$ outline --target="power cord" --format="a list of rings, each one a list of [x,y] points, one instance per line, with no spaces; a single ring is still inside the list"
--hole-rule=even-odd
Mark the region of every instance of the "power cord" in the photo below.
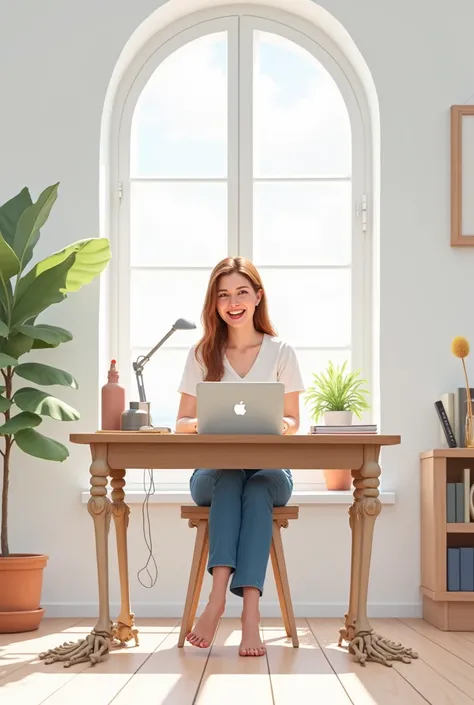
[[[154,473],[153,469],[147,469],[143,471],[143,485],[145,496],[142,505],[142,528],[144,540],[149,553],[145,565],[137,572],[137,578],[141,585],[146,588],[151,588],[156,584],[158,576],[157,564],[153,554],[153,547],[150,518],[149,513],[149,499],[155,492],[155,488]],[[146,584],[140,577],[143,572],[147,572],[150,584]],[[153,566],[153,576],[150,571],[149,566],[151,562]]]

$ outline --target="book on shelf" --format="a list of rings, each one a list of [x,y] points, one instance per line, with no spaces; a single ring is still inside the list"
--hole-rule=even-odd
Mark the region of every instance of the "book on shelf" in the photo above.
[[[314,425],[310,426],[310,433],[313,434],[377,434],[377,424],[353,424],[351,425]]]
[[[435,401],[435,407],[443,430],[446,441],[449,447],[452,448],[457,446],[457,444],[453,429],[448,417],[444,404],[441,400]]]
[[[465,422],[467,410],[467,396],[465,387],[459,387],[453,392],[444,393],[440,396],[440,400],[443,405],[450,426],[451,426],[457,447],[464,447],[465,439]],[[441,439],[442,447],[446,445],[447,439],[443,424],[441,422]],[[474,406],[474,388],[470,388],[472,405]]]
[[[447,552],[447,591],[467,591],[471,592],[474,591],[474,547],[448,547]]]
[[[471,473],[470,468],[464,468],[463,482],[448,482],[446,489],[446,519],[447,523],[468,523],[474,520],[474,508],[472,505],[473,493],[472,488],[474,485],[471,481]]]

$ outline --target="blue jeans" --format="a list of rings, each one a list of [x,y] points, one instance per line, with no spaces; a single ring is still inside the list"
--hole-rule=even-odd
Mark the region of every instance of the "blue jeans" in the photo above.
[[[209,552],[208,571],[212,574],[213,567],[222,566],[230,567],[233,574],[230,589],[233,594],[243,597],[243,587],[256,587],[262,595],[272,538],[272,516],[273,506],[285,506],[291,497],[293,486],[291,471],[282,469],[274,470],[224,470],[198,469],[193,472],[190,482],[191,497],[198,506],[210,506],[209,523]]]

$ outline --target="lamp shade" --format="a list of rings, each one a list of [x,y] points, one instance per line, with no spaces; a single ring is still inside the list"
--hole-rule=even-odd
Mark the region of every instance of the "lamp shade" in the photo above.
[[[182,318],[180,318],[173,324],[173,328],[176,330],[186,330],[195,329],[196,327],[195,323],[186,319]]]

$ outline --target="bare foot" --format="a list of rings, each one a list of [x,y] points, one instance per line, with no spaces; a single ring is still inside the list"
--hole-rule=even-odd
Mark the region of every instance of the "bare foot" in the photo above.
[[[259,612],[257,611],[250,614],[242,613],[242,638],[239,650],[239,656],[262,656],[266,654],[266,649],[261,639],[259,626],[260,618]]]
[[[192,631],[186,637],[187,641],[194,646],[200,648],[208,648],[212,642],[220,619],[225,609],[225,603],[214,601],[211,598]]]

